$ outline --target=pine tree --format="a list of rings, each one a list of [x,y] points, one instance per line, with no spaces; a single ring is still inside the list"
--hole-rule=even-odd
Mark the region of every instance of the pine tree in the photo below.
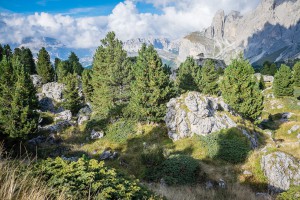
[[[263,77],[264,76],[260,76],[259,83],[258,81],[259,87],[262,91],[263,90],[266,88],[265,83]]]
[[[126,51],[123,49],[122,42],[115,37],[115,33],[109,32],[106,37],[101,41],[102,45],[98,48],[94,56],[92,72],[92,80],[93,94],[91,99],[94,112],[98,115],[107,119],[108,115],[111,117],[122,115],[123,109],[128,103],[129,97],[129,85],[131,78],[129,73],[130,69]]]
[[[273,85],[274,95],[277,97],[289,96],[293,96],[293,89],[294,91],[293,85],[293,81],[291,69],[287,66],[283,64],[279,69],[275,75]]]
[[[84,97],[85,95],[85,100],[86,102],[90,102],[91,101],[91,97],[93,92],[93,88],[91,82],[92,74],[91,76],[92,70],[88,69],[84,69],[84,70],[82,74],[82,86]]]
[[[3,57],[4,50],[1,44],[0,45],[0,63],[2,61]]]
[[[20,48],[15,48],[13,55],[13,62],[17,62],[14,60],[18,59],[25,68],[25,71],[29,73],[30,74],[35,74],[36,72],[35,64],[32,53],[31,52],[29,48],[24,48],[23,46],[20,50]]]
[[[36,68],[38,75],[40,75],[42,77],[42,81],[44,84],[50,82],[54,81],[54,70],[50,61],[50,56],[44,47],[39,51],[38,55],[37,68],[37,70]]]
[[[263,109],[263,96],[258,86],[256,78],[254,76],[254,71],[250,63],[242,58],[242,54],[238,59],[232,60],[230,65],[226,68],[223,79],[221,83],[221,87],[222,95],[226,103],[227,103],[234,109],[244,117],[252,120],[256,120],[260,116]]]
[[[7,56],[6,57],[6,59],[11,59],[13,54],[12,55],[12,51],[9,45],[7,43],[5,46],[4,44],[3,51],[3,55]]]
[[[274,63],[270,63],[269,61],[265,61],[263,65],[263,68],[261,70],[261,74],[265,75],[269,75],[274,76],[277,70],[276,64]]]
[[[72,73],[72,71],[70,65],[68,61],[60,61],[56,69],[57,82],[62,83],[64,83],[65,77],[66,77],[68,73]]]
[[[169,78],[169,75],[162,65],[162,62],[158,54],[152,45],[148,47],[144,44],[138,54],[136,66],[134,66],[134,77],[135,79],[131,85],[131,98],[129,106],[129,111],[139,120],[143,121],[147,121],[158,122],[162,120],[165,114],[166,110],[166,103],[174,96],[175,92],[173,85]]]
[[[73,52],[71,52],[70,56],[69,54],[68,60],[67,60],[71,67],[71,73],[75,73],[81,76],[82,73],[84,69],[81,64],[80,65],[79,59],[75,53]]]
[[[181,64],[178,70],[177,75],[176,81],[176,85],[180,91],[180,93],[183,93],[187,91],[200,91],[199,84],[200,84],[201,76],[201,71],[200,73],[201,68],[200,68],[192,57],[188,57],[185,61],[185,62]]]
[[[296,62],[293,68],[294,86],[299,87],[300,87],[300,61],[299,61],[297,62]]]
[[[73,113],[71,114],[76,114],[79,110],[82,103],[82,99],[79,95],[79,81],[76,73],[70,74],[72,73],[68,73],[64,78],[65,88],[63,92],[63,96],[64,100],[63,105],[64,108],[71,111]]]
[[[26,72],[25,68],[17,58],[12,68],[7,66],[4,71],[11,71],[13,68],[13,73],[11,73],[10,80],[2,76],[3,80],[7,79],[7,83],[1,87],[1,92],[5,88],[11,90],[5,94],[1,94],[0,101],[1,105],[5,105],[5,108],[2,107],[0,110],[0,130],[11,138],[26,138],[27,134],[34,133],[37,129],[39,114],[35,111],[38,106],[36,95],[36,91],[31,80],[28,72]],[[9,98],[9,102],[2,100]],[[13,84],[9,83],[13,80]]]
[[[218,78],[219,78],[215,68],[215,64],[214,61],[210,60],[207,60],[201,70],[201,81],[203,89],[202,92],[205,94],[211,94],[209,95],[217,94],[219,90],[217,80],[218,82]]]

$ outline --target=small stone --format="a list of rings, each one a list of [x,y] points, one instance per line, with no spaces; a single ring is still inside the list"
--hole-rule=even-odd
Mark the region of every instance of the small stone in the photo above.
[[[218,186],[219,184],[219,187],[223,189],[226,188],[226,184],[224,180],[223,179],[219,179]]]
[[[251,173],[253,172],[251,172],[247,170],[246,169],[243,173],[243,175],[250,176],[254,175]]]
[[[104,132],[102,131],[98,131],[98,132],[93,129],[90,135],[90,138],[93,139],[100,139],[104,137]]]
[[[211,181],[207,181],[205,184],[205,188],[208,189],[212,189],[213,187],[213,185]]]

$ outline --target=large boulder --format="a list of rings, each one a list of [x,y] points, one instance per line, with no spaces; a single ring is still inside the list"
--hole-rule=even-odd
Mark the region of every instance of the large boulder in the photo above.
[[[89,120],[92,113],[92,110],[91,109],[88,105],[84,107],[85,108],[80,109],[77,115],[78,119],[77,121],[78,125],[82,125],[85,122]]]
[[[64,88],[64,84],[59,83],[55,82],[49,82],[51,83],[44,84],[42,87],[42,93],[44,96],[49,98],[55,101],[56,102],[62,102],[63,100],[63,95],[62,95]]]
[[[72,114],[70,110],[67,110],[63,111],[57,114],[56,115],[54,119],[56,121],[63,121],[65,120],[70,121],[72,118]]]
[[[300,161],[295,159],[294,157],[282,152],[275,152],[270,154],[269,154],[262,157],[261,163],[261,167],[264,173],[268,180],[269,188],[271,191],[276,192],[281,192],[287,190],[293,185],[299,186],[300,184]]]
[[[197,92],[191,92],[181,95],[180,97],[171,99],[167,104],[167,113],[165,117],[165,121],[168,129],[168,133],[169,137],[173,140],[177,140],[186,137],[190,137],[194,135],[207,135],[213,132],[216,132],[227,128],[236,127],[237,125],[229,116],[229,115],[221,111],[227,111],[228,113],[235,114],[231,109],[221,98],[209,97],[203,95]]]
[[[42,86],[42,77],[38,75],[30,75],[30,77],[33,83],[34,87],[38,88]]]

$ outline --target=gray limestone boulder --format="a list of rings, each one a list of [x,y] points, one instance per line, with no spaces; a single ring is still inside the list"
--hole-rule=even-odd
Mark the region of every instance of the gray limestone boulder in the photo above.
[[[42,86],[42,78],[38,75],[30,75],[30,77],[33,83],[34,87],[38,88]]]
[[[90,135],[90,138],[93,139],[100,139],[104,137],[104,132],[102,131],[96,131],[93,129]]]
[[[42,87],[42,93],[44,96],[49,98],[55,101],[56,102],[62,102],[63,100],[63,96],[62,94],[65,86],[64,85],[64,84],[59,83],[55,82],[51,82],[51,83],[44,84]]]
[[[78,119],[77,121],[78,125],[82,125],[85,122],[89,120],[92,113],[92,111],[90,107],[88,106],[83,107],[85,108],[80,109],[77,115]]]
[[[201,94],[197,92],[190,92],[180,96],[180,97],[171,99],[167,104],[167,112],[165,117],[165,121],[168,129],[168,133],[169,137],[173,140],[177,140],[182,138],[189,137],[193,136],[194,134],[199,135],[207,135],[211,133],[219,131],[227,128],[236,127],[237,125],[226,113],[221,111],[226,111],[232,114],[235,114],[227,104],[220,98],[208,97]]]
[[[275,152],[270,154],[269,154],[262,157],[261,163],[261,167],[264,173],[268,180],[269,188],[271,191],[276,192],[281,192],[287,190],[293,185],[299,186],[300,184],[300,161],[295,158],[294,157],[282,152]]]
[[[57,114],[56,115],[54,119],[56,121],[66,121],[64,120],[70,121],[72,118],[72,114],[70,110],[67,110],[63,111]]]

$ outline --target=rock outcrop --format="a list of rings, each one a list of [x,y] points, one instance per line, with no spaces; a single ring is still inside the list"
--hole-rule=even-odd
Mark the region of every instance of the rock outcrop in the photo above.
[[[165,117],[165,121],[168,128],[168,133],[169,137],[173,140],[177,140],[186,137],[190,137],[194,135],[206,135],[215,132],[228,128],[232,127],[236,127],[237,125],[229,116],[226,112],[234,114],[230,107],[220,98],[208,97],[201,94],[197,92],[190,92],[180,96],[180,97],[171,99],[167,105],[167,113]]]
[[[77,121],[78,125],[82,125],[85,122],[89,120],[92,112],[91,108],[88,106],[83,107],[85,108],[80,109],[77,115],[78,119]]]
[[[63,100],[63,95],[62,95],[64,88],[64,84],[59,83],[55,82],[51,82],[51,83],[44,84],[42,87],[42,93],[44,96],[45,97],[49,98],[55,101],[56,102],[62,102]]]
[[[72,118],[72,114],[70,110],[67,110],[63,111],[57,114],[56,115],[54,119],[56,121],[66,121],[64,120],[70,121]]]
[[[38,75],[30,75],[32,81],[34,86],[37,88],[41,87],[42,85],[42,78]]]
[[[276,192],[281,192],[289,189],[291,185],[295,185],[299,186],[300,184],[300,161],[289,155],[282,152],[275,152],[270,154],[269,154],[262,157],[261,163],[261,167],[264,173],[268,180],[269,188],[271,191]]]
[[[203,53],[207,57],[219,59],[224,59],[227,65],[231,58],[242,51],[245,56],[253,64],[261,65],[266,59],[270,61],[282,61],[287,59],[300,57],[299,48],[300,50],[300,23],[300,1],[296,0],[262,0],[260,4],[255,10],[242,16],[239,12],[233,11],[226,16],[222,10],[217,12],[210,27],[201,32],[192,33],[181,40],[178,59],[182,62],[188,56],[194,56]]]

